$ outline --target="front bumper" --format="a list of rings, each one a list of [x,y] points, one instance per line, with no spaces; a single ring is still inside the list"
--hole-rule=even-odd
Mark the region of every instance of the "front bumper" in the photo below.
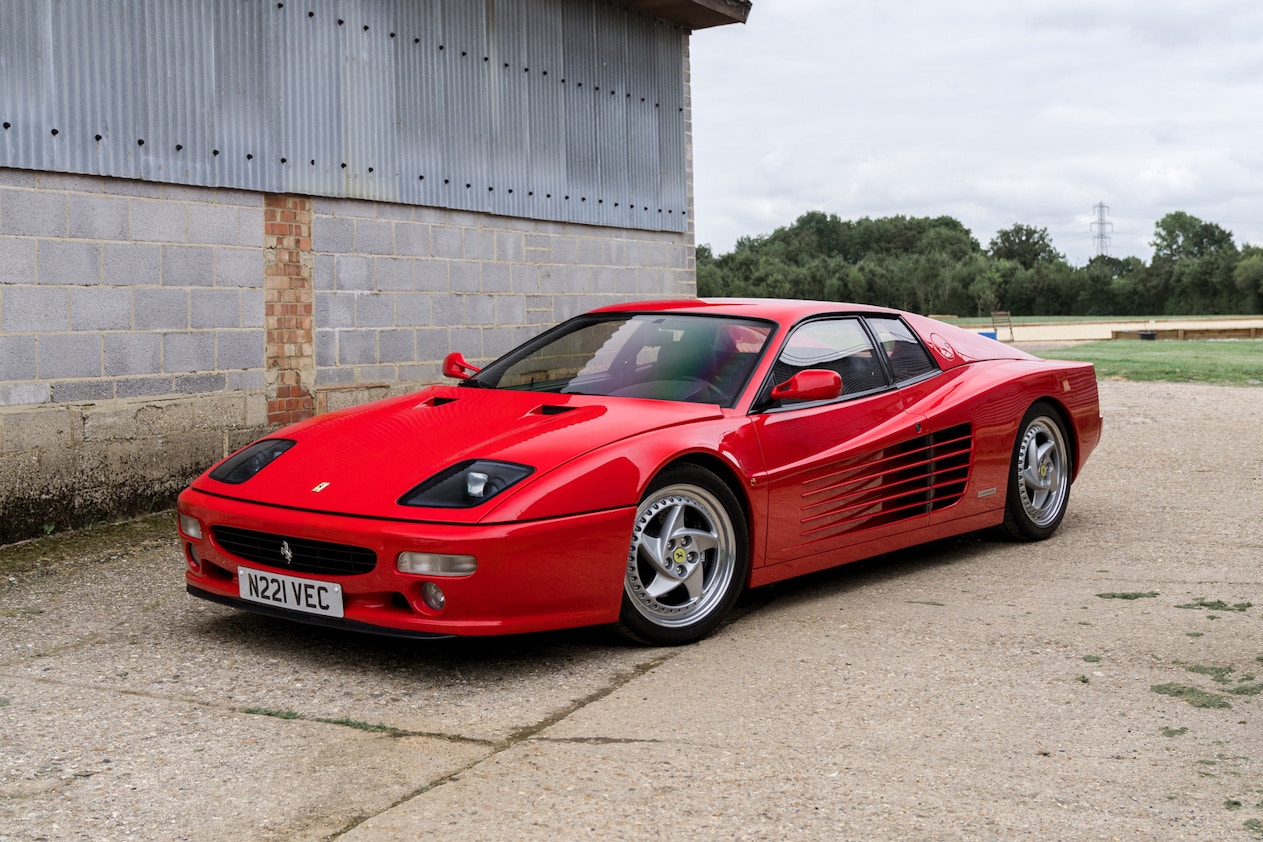
[[[186,582],[190,594],[237,607],[320,625],[412,637],[510,634],[609,623],[617,621],[635,507],[523,523],[468,525],[398,522],[297,511],[225,498],[190,489],[180,495],[179,513],[199,520],[203,537],[180,536],[186,559]],[[302,573],[235,557],[213,538],[213,527],[228,526],[284,536],[367,548],[376,552],[377,562],[369,572],[346,575]],[[260,605],[240,599],[237,570],[241,566],[339,584],[343,591],[344,617],[332,618]],[[478,560],[476,572],[455,577],[400,573],[394,564],[400,552],[472,555]],[[442,610],[432,609],[421,596],[425,582],[437,583],[447,599]]]

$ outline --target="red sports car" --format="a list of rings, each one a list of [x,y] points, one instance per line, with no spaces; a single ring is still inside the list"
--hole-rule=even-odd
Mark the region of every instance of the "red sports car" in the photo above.
[[[1102,429],[1094,371],[1090,364],[1044,361],[1000,342],[911,313],[839,303],[761,300],[676,300],[598,308],[549,330],[480,370],[451,353],[443,371],[459,382],[316,417],[259,440],[216,464],[179,497],[178,513],[189,593],[214,601],[297,620],[403,636],[490,635],[610,623],[640,642],[664,646],[695,641],[716,629],[744,589],[948,536],[995,526],[1016,540],[1047,539],[1064,519],[1072,481],[1096,445]]]

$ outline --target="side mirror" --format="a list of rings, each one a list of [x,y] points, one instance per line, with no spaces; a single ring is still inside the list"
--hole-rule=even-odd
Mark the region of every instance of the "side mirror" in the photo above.
[[[783,383],[774,386],[771,392],[772,399],[777,400],[787,399],[805,401],[828,400],[839,397],[842,393],[842,380],[837,372],[821,369],[808,369],[799,372]]]
[[[451,352],[443,359],[442,371],[445,376],[461,380],[468,380],[472,374],[477,373],[480,369],[467,363],[463,356],[460,352]]]

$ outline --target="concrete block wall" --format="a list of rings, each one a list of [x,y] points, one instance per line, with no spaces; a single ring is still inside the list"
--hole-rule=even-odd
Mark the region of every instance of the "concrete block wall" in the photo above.
[[[692,236],[490,216],[486,214],[351,200],[317,199],[0,169],[0,544],[53,528],[143,511],[169,502],[188,481],[215,460],[283,422],[276,409],[291,405],[325,411],[439,382],[441,358],[458,349],[471,361],[488,361],[555,322],[596,306],[636,298],[694,295]],[[279,215],[295,213],[295,228],[278,229]],[[296,268],[284,276],[276,268],[282,259]]]
[[[0,544],[45,531],[168,505],[185,484],[214,460],[287,421],[412,389],[441,379],[440,361],[451,349],[484,363],[554,323],[593,307],[633,298],[694,296],[693,176],[689,36],[682,31],[685,68],[684,116],[689,230],[675,234],[520,219],[468,212],[354,200],[291,196],[0,168]]]
[[[441,379],[440,361],[451,350],[460,350],[471,362],[491,360],[552,324],[596,306],[637,298],[694,295],[693,246],[681,235],[497,217],[467,212],[351,201],[316,199],[313,219],[316,383],[318,389],[392,383],[404,388]]]
[[[262,196],[248,192],[152,184],[97,177],[0,169],[0,543],[42,531],[130,513],[167,501],[205,465],[265,431]]]
[[[263,387],[262,199],[259,194],[0,169],[0,407],[163,396]]]

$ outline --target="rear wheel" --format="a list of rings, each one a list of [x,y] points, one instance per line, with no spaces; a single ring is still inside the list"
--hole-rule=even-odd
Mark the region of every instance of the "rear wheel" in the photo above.
[[[654,481],[637,510],[627,561],[619,629],[630,638],[653,645],[677,645],[698,641],[718,627],[743,590],[749,563],[749,540],[744,514],[732,490],[711,471],[690,464],[667,469]]]
[[[1066,512],[1071,484],[1072,466],[1064,425],[1058,412],[1049,404],[1039,401],[1029,409],[1020,426],[1014,448],[1008,482],[1008,496],[1003,530],[1013,539],[1028,541],[1047,539],[1056,531]]]

